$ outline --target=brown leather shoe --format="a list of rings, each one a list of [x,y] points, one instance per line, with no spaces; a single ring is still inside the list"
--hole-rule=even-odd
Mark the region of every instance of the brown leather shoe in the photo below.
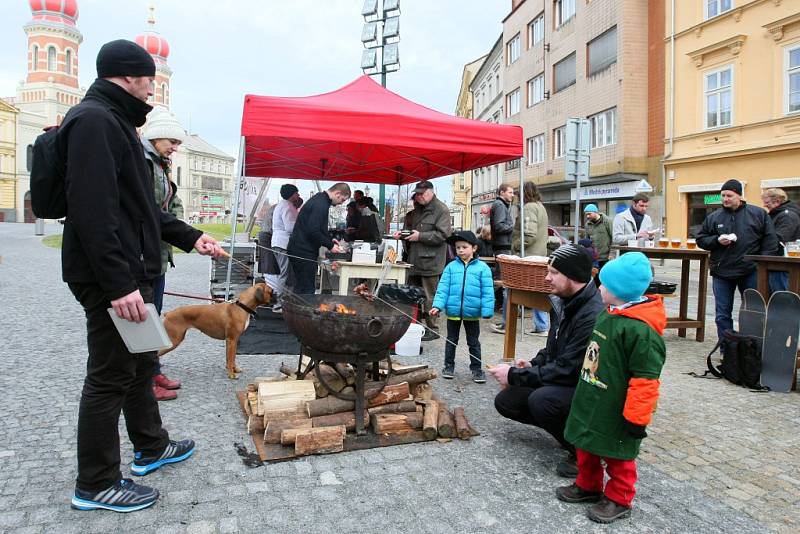
[[[596,502],[601,499],[602,493],[598,491],[597,492],[584,490],[574,483],[567,486],[563,486],[556,489],[556,495],[559,500],[569,503]]]
[[[623,506],[614,502],[603,496],[600,501],[594,504],[587,509],[587,515],[589,519],[596,522],[605,524],[610,523],[618,519],[630,517],[631,513],[631,508]]]
[[[153,390],[155,397],[157,401],[162,401],[173,400],[177,398],[177,392],[172,390],[168,390],[154,384]]]
[[[178,380],[172,380],[168,378],[162,373],[154,376],[154,381],[155,385],[168,390],[173,390],[181,388],[181,382]]]

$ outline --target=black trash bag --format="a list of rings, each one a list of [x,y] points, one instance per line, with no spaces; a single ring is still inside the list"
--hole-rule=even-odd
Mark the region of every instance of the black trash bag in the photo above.
[[[421,287],[395,283],[393,284],[386,284],[382,285],[378,293],[378,297],[394,304],[418,305],[425,300],[425,293]]]

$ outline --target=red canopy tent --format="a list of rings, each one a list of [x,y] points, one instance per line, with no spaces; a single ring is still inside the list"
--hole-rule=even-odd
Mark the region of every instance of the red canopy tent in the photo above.
[[[277,97],[245,95],[241,132],[244,147],[243,176],[363,182],[400,185],[424,179],[429,179],[520,158],[523,152],[521,126],[495,124],[450,116],[414,103],[386,89],[365,75],[336,91],[309,97]]]

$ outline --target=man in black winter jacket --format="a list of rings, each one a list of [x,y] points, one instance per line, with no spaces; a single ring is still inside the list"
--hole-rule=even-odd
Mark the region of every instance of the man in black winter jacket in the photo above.
[[[504,183],[498,187],[497,197],[491,205],[490,216],[490,221],[492,240],[492,245],[495,255],[500,254],[510,254],[512,242],[512,237],[514,226],[514,222],[510,212],[510,206],[514,196],[514,188],[508,184]]]
[[[320,247],[328,248],[333,252],[341,252],[337,242],[330,237],[328,220],[330,205],[340,205],[350,197],[350,187],[344,183],[336,183],[327,190],[316,194],[303,207],[299,213],[287,247],[291,269],[290,285],[296,294],[314,294],[318,255]]]
[[[796,205],[789,201],[787,195],[784,190],[777,188],[769,188],[762,192],[762,202],[767,210],[775,228],[776,234],[780,245],[773,255],[784,256],[784,248],[788,243],[800,240],[800,218],[796,210]],[[788,271],[768,271],[770,293],[777,291],[788,291]]]
[[[596,285],[591,282],[592,259],[587,250],[578,245],[567,244],[560,247],[550,256],[547,279],[552,287],[551,301],[553,308],[550,314],[551,326],[545,348],[540,350],[533,360],[518,359],[515,367],[499,365],[487,371],[505,388],[495,397],[495,408],[504,417],[542,428],[552,435],[569,453],[568,457],[558,465],[557,471],[561,476],[572,477],[578,475],[574,447],[564,439],[564,430],[587,347],[597,318],[604,306]]]
[[[708,215],[696,237],[697,246],[711,252],[710,259],[712,282],[716,310],[715,317],[718,339],[722,339],[724,331],[734,328],[732,318],[734,294],[738,287],[740,295],[746,288],[756,288],[756,263],[744,259],[744,255],[773,255],[779,246],[773,224],[765,210],[748,204],[742,200],[742,184],[736,180],[731,179],[724,183],[721,189],[722,207]]]
[[[80,510],[106,509],[125,512],[144,508],[156,502],[159,492],[121,477],[118,420],[122,410],[135,454],[131,470],[135,474],[147,474],[165,464],[183,461],[195,451],[193,440],[171,441],[161,422],[158,406],[152,391],[152,379],[157,357],[155,352],[130,354],[115,327],[107,310],[128,321],[141,322],[147,317],[145,302],[153,303],[153,280],[161,274],[161,243],[162,239],[189,252],[193,248],[206,255],[218,256],[221,251],[215,240],[159,209],[153,201],[153,183],[135,127],[142,126],[151,107],[146,103],[155,72],[154,60],[146,51],[131,41],[119,40],[104,44],[97,57],[97,78],[81,103],[69,110],[58,132],[58,149],[66,158],[65,186],[67,213],[63,234],[62,257],[63,278],[85,311],[89,352],[87,370],[79,407],[77,441],[78,472],[72,506]]]

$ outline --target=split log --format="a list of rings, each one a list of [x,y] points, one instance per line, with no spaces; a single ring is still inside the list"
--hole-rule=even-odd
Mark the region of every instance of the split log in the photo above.
[[[406,365],[394,362],[393,361],[392,370],[393,375],[398,375],[410,373],[416,371],[423,370],[428,368],[428,364]],[[384,375],[387,370],[388,372],[388,363],[382,360],[379,365],[381,370]]]
[[[333,414],[315,417],[311,419],[313,428],[336,426],[344,425],[347,431],[353,431],[356,427],[356,416],[354,411],[352,412],[344,412]],[[369,414],[365,409],[363,416],[364,426],[369,426]]]
[[[423,425],[423,414],[418,412],[405,412],[407,413],[385,414],[377,414],[371,415],[371,423],[373,430],[376,434],[391,434],[406,433],[415,430],[421,429]]]
[[[438,435],[438,422],[439,406],[436,401],[431,401],[424,407],[423,424],[423,433],[427,439],[435,439]]]
[[[413,394],[415,401],[424,404],[428,402],[432,399],[433,391],[432,387],[426,382],[424,382],[414,386],[413,390]]]
[[[265,430],[270,421],[282,421],[300,419],[306,419],[305,413],[300,413],[298,414],[297,410],[289,410],[291,411],[277,412],[267,412],[263,417],[263,426]]]
[[[266,424],[266,428],[264,432],[263,441],[268,444],[277,444],[281,442],[281,433],[287,429],[307,429],[312,428],[312,419],[290,419],[288,420],[271,420]]]
[[[439,405],[438,422],[438,435],[443,438],[453,438],[457,437],[456,430],[456,426],[454,418],[445,405]]]
[[[466,418],[463,407],[456,407],[453,411],[457,433],[459,438],[466,440],[470,438],[472,434],[470,431],[469,424]]]
[[[395,376],[390,376],[388,380],[388,385],[396,384],[403,382],[408,382],[410,388],[412,388],[418,384],[436,379],[438,376],[437,372],[432,369],[428,368]]]
[[[296,369],[295,367],[291,367],[285,363],[281,363],[279,370],[280,372],[290,378],[296,378]]]
[[[306,412],[309,417],[315,417],[351,411],[355,410],[355,402],[340,399],[332,396],[323,398],[306,401]],[[409,395],[409,389],[407,383],[403,383],[395,385],[386,386],[382,392],[372,399],[367,402],[370,407],[406,400]],[[342,391],[348,391],[352,392],[352,388],[347,388]],[[370,390],[366,390],[368,395]]]
[[[414,400],[405,400],[403,401],[379,406],[367,409],[370,415],[375,414],[411,412],[417,411],[422,408],[417,405]]]
[[[306,404],[306,413],[310,418],[326,415],[334,414],[343,412],[354,411],[356,402],[339,399],[330,395],[329,397],[307,401]]]
[[[409,384],[405,382],[393,385],[388,385],[379,393],[374,397],[368,400],[369,407],[373,407],[402,401],[407,399],[410,395]],[[371,391],[367,391],[368,396]]]
[[[295,454],[298,456],[339,452],[343,451],[346,430],[344,426],[335,426],[309,429],[297,433],[295,437]]]
[[[263,434],[265,428],[263,416],[259,416],[255,414],[249,414],[247,421],[247,430],[249,434]]]
[[[355,373],[351,366],[347,363],[339,362],[334,365],[334,367],[337,372],[344,380],[348,385],[355,385]]]
[[[302,380],[288,380],[280,382],[263,382],[258,385],[258,404],[259,410],[257,413],[261,415],[272,412],[289,412],[294,411],[299,414],[303,412],[305,402],[316,398],[314,386],[313,382]]]

